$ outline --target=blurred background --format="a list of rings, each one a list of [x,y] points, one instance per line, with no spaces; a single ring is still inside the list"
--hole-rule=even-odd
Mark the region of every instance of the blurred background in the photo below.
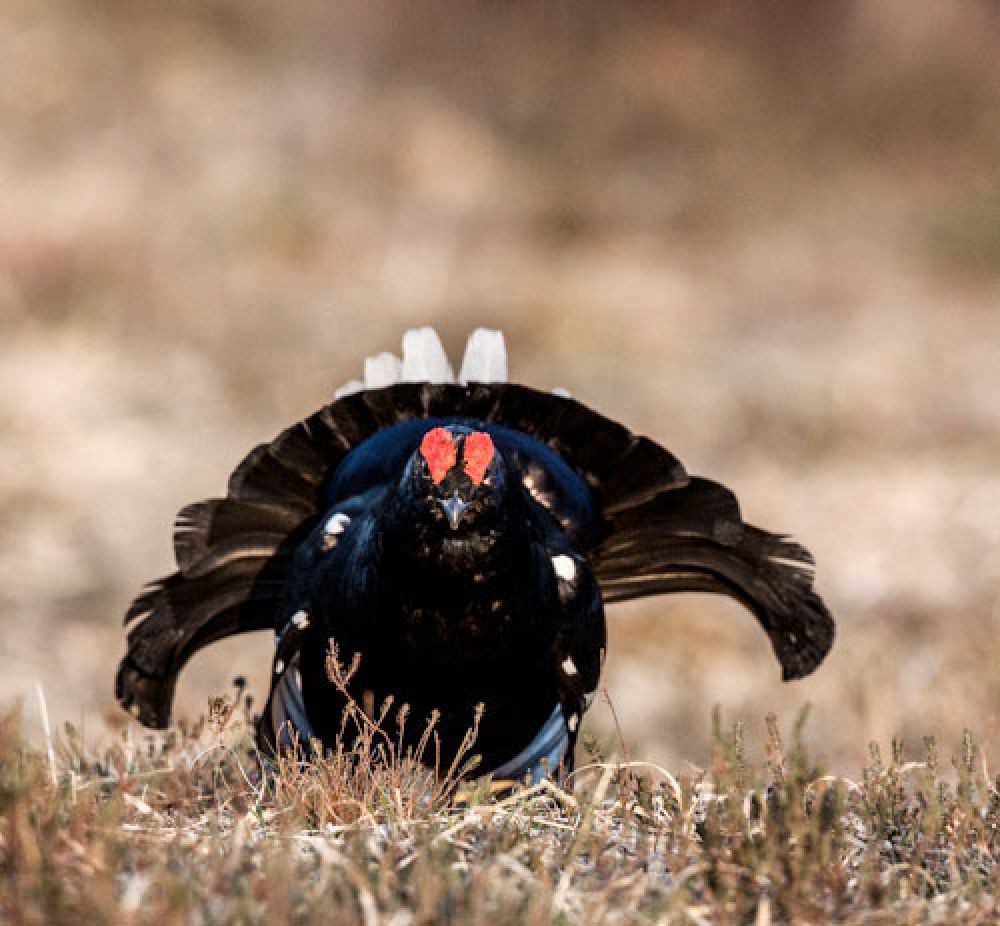
[[[784,686],[764,635],[739,607],[705,596],[673,597],[611,608],[607,684],[631,755],[674,767],[708,762],[713,704],[727,725],[741,719],[759,755],[766,711],[775,711],[787,729],[805,703],[813,706],[805,732],[831,769],[856,773],[870,740],[902,735],[913,753],[930,733],[950,752],[968,725],[995,755],[1000,682],[1000,254],[1000,5],[994,2],[912,3],[905,0],[725,3],[269,2],[262,0],[3,0],[0,28],[0,705],[23,699],[27,730],[41,737],[35,682],[42,683],[54,722],[73,721],[98,741],[118,712],[111,695],[124,609],[145,581],[172,570],[171,520],[183,503],[223,492],[228,473],[249,448],[323,405],[370,353],[397,349],[404,327],[435,324],[455,358],[474,325],[504,329],[515,379],[544,388],[567,387],[581,400],[668,445],[692,471],[732,485],[750,522],[793,534],[816,553],[819,588],[839,618],[837,645],[814,677]],[[181,680],[177,714],[195,715],[241,671],[259,686],[268,672],[271,642],[263,637],[225,644],[197,657]],[[603,704],[586,726],[609,750],[620,748]]]

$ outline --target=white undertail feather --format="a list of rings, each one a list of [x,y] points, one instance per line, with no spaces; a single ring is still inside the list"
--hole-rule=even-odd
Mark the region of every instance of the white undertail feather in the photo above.
[[[403,336],[403,350],[402,367],[400,379],[404,382],[418,382],[449,383],[454,382],[454,373],[436,331],[430,327],[407,330]]]
[[[335,399],[368,389],[378,389],[401,382],[456,383],[455,375],[436,331],[429,326],[405,331],[402,342],[402,359],[387,351],[367,358],[364,365],[364,380],[352,380],[335,391]],[[469,336],[462,362],[458,382],[465,384],[470,382],[499,383],[507,382],[508,373],[506,348],[502,332],[478,327]]]
[[[399,358],[388,351],[366,358],[364,368],[364,384],[366,389],[375,389],[394,384],[401,380],[402,372],[402,364]]]
[[[479,328],[472,332],[467,343],[459,377],[461,383],[476,382],[507,382],[508,376],[506,350],[502,331]]]
[[[334,395],[335,399],[340,399],[346,396],[360,392],[365,389],[365,384],[361,381],[356,379],[349,381],[340,387],[336,389]]]

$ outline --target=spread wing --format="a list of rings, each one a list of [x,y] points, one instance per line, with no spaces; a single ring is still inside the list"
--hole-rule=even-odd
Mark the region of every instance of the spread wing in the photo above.
[[[146,588],[127,611],[128,645],[115,682],[118,700],[148,726],[167,726],[177,675],[192,653],[215,640],[251,630],[274,629],[295,551],[333,503],[396,476],[394,452],[406,456],[418,442],[380,435],[401,426],[419,435],[437,420],[487,421],[492,435],[518,455],[529,491],[552,512],[571,541],[588,556],[606,602],[674,591],[714,591],[735,597],[752,610],[768,634],[788,679],[805,674],[817,666],[833,642],[833,621],[812,588],[810,554],[795,544],[742,523],[734,496],[721,486],[691,478],[668,451],[572,399],[508,383],[397,383],[346,395],[253,450],[231,475],[226,497],[197,503],[180,511],[175,528],[176,572]]]
[[[715,592],[733,597],[751,610],[767,634],[787,680],[807,675],[819,665],[833,644],[834,620],[813,587],[813,559],[806,549],[786,537],[772,534],[742,522],[736,497],[722,485],[694,477],[685,485],[666,490],[645,502],[611,516],[609,533],[591,553],[591,563],[607,603],[649,595],[685,591]]]

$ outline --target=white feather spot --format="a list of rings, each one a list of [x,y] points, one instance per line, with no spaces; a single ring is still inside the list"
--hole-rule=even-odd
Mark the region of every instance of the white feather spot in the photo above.
[[[570,676],[574,676],[578,674],[578,670],[574,662],[571,657],[567,657],[561,664],[561,668],[565,675]]]
[[[366,358],[364,368],[364,381],[366,389],[376,389],[391,385],[400,381],[402,370],[402,363],[400,359],[388,351]]]
[[[567,722],[567,727],[570,732],[576,732],[579,722],[579,718],[578,714],[574,713],[569,718]]]
[[[403,354],[400,378],[402,382],[418,382],[449,383],[454,382],[454,374],[437,333],[431,326],[405,331],[402,342]]]
[[[335,399],[339,399],[349,395],[355,394],[364,390],[365,385],[361,380],[351,380],[335,390]]]
[[[284,671],[285,667],[285,662],[281,659],[277,659],[274,665],[274,672],[275,676],[281,675]]]
[[[571,393],[568,389],[561,387],[557,387],[551,391],[554,396],[562,398],[570,398],[572,397]]]
[[[350,523],[350,517],[338,511],[329,519],[324,526],[324,532],[329,535],[335,536],[341,534]]]
[[[506,348],[502,332],[483,328],[475,329],[468,339],[458,380],[463,383],[474,382],[507,382],[508,376]]]
[[[565,581],[570,582],[575,579],[577,572],[577,567],[572,557],[564,554],[560,554],[552,558],[552,564],[556,575],[561,579]]]
[[[291,617],[291,622],[298,630],[305,630],[310,625],[310,620],[308,612],[304,610],[299,610]]]

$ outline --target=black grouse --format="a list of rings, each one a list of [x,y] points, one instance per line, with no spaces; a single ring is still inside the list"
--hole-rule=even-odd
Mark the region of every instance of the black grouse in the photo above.
[[[733,597],[752,611],[769,638],[786,680],[813,672],[833,644],[834,622],[812,585],[812,557],[802,546],[743,522],[735,495],[720,484],[690,475],[668,451],[568,397],[507,382],[506,354],[501,333],[479,329],[471,335],[457,381],[433,329],[406,332],[402,360],[384,353],[366,361],[365,378],[339,390],[335,401],[251,452],[232,474],[226,496],[189,505],[178,514],[174,541],[178,572],[150,585],[127,610],[128,643],[115,683],[118,700],[148,727],[167,726],[178,672],[195,651],[223,637],[254,630],[271,630],[276,642],[271,691],[257,730],[262,747],[271,751],[314,739],[329,747],[340,734],[348,698],[360,705],[410,705],[405,746],[416,747],[427,717],[439,711],[437,760],[448,764],[482,707],[475,752],[482,757],[477,772],[516,780],[570,767],[579,724],[597,688],[605,650],[604,604],[648,595],[684,591],[717,592]],[[360,659],[344,691],[329,678],[326,661],[332,640],[344,664]]]

